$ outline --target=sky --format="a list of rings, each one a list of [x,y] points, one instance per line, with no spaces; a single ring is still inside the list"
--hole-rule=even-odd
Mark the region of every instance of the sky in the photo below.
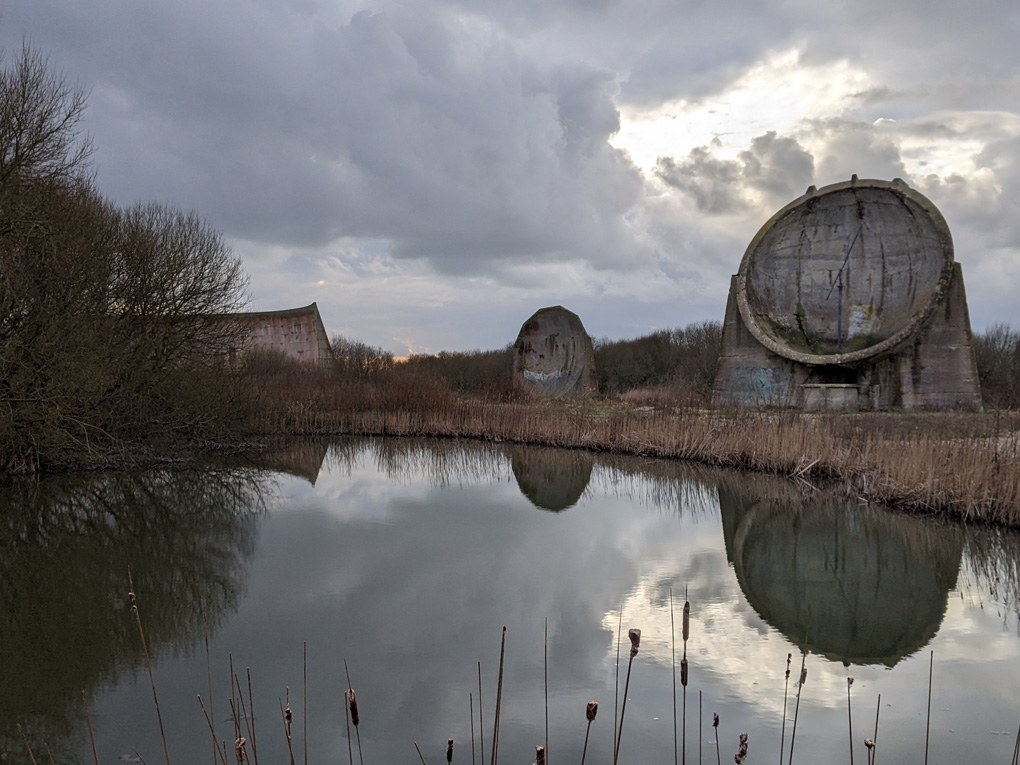
[[[753,235],[770,216],[807,189],[851,178],[902,178],[934,202],[950,224],[976,333],[999,321],[1020,327],[1020,4],[1013,0],[827,0],[485,0],[91,0],[87,3],[2,0],[0,42],[9,63],[27,40],[53,67],[90,90],[85,126],[94,139],[99,191],[120,206],[150,200],[197,212],[222,233],[250,276],[251,310],[275,310],[317,303],[327,330],[397,354],[501,348],[515,339],[524,320],[541,307],[562,305],[578,314],[590,335],[616,339],[723,317],[729,284]]]

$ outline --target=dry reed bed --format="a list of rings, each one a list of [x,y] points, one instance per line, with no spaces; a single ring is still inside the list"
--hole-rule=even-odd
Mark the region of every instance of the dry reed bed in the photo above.
[[[996,418],[994,438],[988,435],[990,415],[947,415],[855,416],[777,412],[741,412],[673,411],[628,407],[606,402],[523,401],[503,402],[454,397],[424,408],[356,410],[294,404],[265,414],[261,428],[272,433],[461,437],[535,445],[556,446],[687,461],[792,476],[803,481],[834,483],[849,495],[911,511],[1009,527],[1020,527],[1020,463],[1015,432],[1020,423]]]

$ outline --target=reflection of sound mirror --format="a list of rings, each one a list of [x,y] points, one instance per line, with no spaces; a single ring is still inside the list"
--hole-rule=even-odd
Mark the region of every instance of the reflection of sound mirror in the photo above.
[[[537,508],[557,512],[573,506],[580,500],[590,480],[594,461],[593,455],[584,451],[536,447],[510,447],[512,469],[520,490]]]
[[[848,665],[882,664],[891,667],[928,644],[941,626],[950,590],[955,586],[964,544],[960,530],[942,526],[936,528],[920,520],[853,505],[820,505],[802,509],[798,502],[759,497],[721,484],[719,492],[727,554],[747,601],[761,617],[794,644]]]

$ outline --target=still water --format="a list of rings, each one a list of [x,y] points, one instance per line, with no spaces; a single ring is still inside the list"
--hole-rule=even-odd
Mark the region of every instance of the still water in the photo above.
[[[547,666],[550,763],[581,762],[587,701],[599,701],[585,762],[612,763],[615,687],[625,685],[629,627],[643,630],[633,664],[620,749],[621,763],[673,762],[673,662],[682,659],[681,618],[685,591],[691,605],[686,713],[677,669],[677,712],[689,762],[716,762],[716,731],[723,761],[732,761],[741,731],[749,734],[749,762],[789,760],[802,646],[808,677],[799,697],[794,762],[850,762],[850,722],[856,759],[863,763],[879,710],[878,751],[883,762],[923,761],[932,655],[930,763],[1010,761],[1019,720],[1018,537],[906,517],[831,496],[796,482],[654,461],[476,443],[364,439],[299,443],[275,454],[202,468],[51,480],[6,488],[0,498],[0,762],[26,762],[25,737],[41,762],[94,762],[81,693],[87,693],[100,764],[165,759],[139,632],[127,595],[131,570],[172,763],[213,762],[212,737],[196,695],[210,705],[206,639],[211,657],[213,714],[218,738],[231,741],[229,661],[246,691],[250,667],[257,752],[262,763],[289,763],[280,708],[290,692],[296,762],[305,761],[303,653],[307,649],[307,749],[310,763],[349,761],[343,697],[346,660],[359,705],[365,763],[418,763],[445,762],[447,738],[455,738],[454,763],[483,762],[471,749],[472,724],[490,759],[502,628],[507,627],[499,739],[501,761],[529,763],[545,737]],[[789,653],[793,658],[783,737],[785,672]],[[618,628],[624,641],[617,680]],[[848,720],[847,677],[854,679]]]

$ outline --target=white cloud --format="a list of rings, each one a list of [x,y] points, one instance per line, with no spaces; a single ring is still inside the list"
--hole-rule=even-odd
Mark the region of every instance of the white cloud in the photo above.
[[[495,347],[516,330],[510,318],[561,302],[609,337],[722,317],[728,282],[750,237],[771,213],[805,189],[850,177],[901,175],[944,209],[955,235],[978,325],[987,319],[1020,322],[1011,294],[1020,288],[1011,265],[1020,254],[1015,153],[1020,121],[1016,7],[1005,0],[981,0],[980,9],[944,3],[828,3],[676,5],[665,0],[578,2],[421,3],[398,0],[327,3],[311,0],[205,5],[189,0],[150,5],[101,0],[84,8],[8,0],[0,24],[0,44],[15,50],[24,36],[93,90],[87,126],[95,134],[100,187],[120,204],[152,198],[203,213],[232,240],[251,271],[257,309],[319,302],[328,324],[399,352],[396,336],[433,348]],[[668,157],[665,183],[652,172],[660,157]]]

